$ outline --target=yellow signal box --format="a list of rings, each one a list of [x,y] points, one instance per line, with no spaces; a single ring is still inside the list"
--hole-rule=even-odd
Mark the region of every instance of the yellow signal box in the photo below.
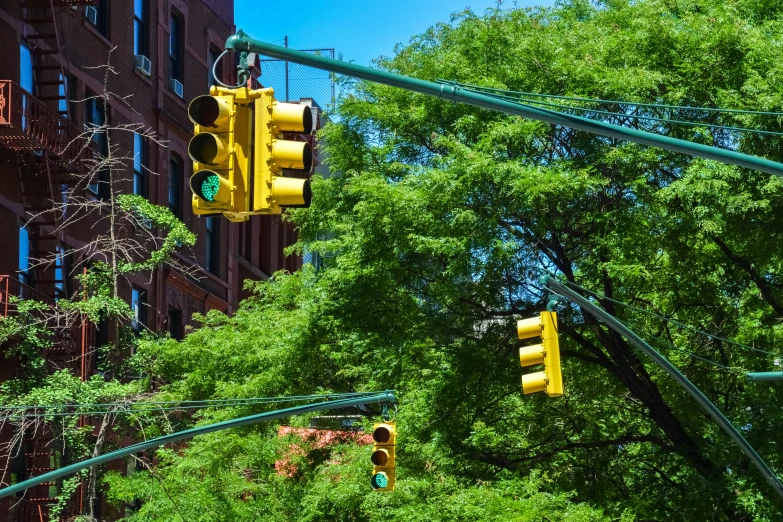
[[[541,312],[540,317],[520,320],[517,326],[519,339],[526,339],[538,337],[542,340],[541,344],[520,348],[519,354],[521,367],[525,367],[542,364],[545,370],[522,376],[522,387],[525,394],[534,393],[544,391],[549,397],[555,397],[563,395],[563,385],[558,336],[556,312]]]
[[[305,133],[311,133],[313,126],[312,112],[306,105],[278,102],[274,97],[274,90],[270,88],[254,91],[255,102],[253,197],[253,214],[280,214],[283,207],[309,207],[311,199],[310,181],[305,179],[282,177],[282,169],[290,169],[308,172],[312,169],[312,151],[309,143],[282,139],[282,131]]]
[[[371,487],[376,491],[394,491],[396,483],[396,465],[395,461],[396,439],[396,425],[392,422],[374,423],[372,435],[373,441],[373,452],[371,456],[371,461],[373,465],[373,470],[371,478]]]
[[[213,86],[209,95],[197,96],[190,104],[188,110],[189,117],[194,124],[194,136],[188,145],[188,153],[193,163],[193,175],[189,181],[192,192],[192,209],[195,215],[223,214],[231,221],[243,221],[248,219],[250,167],[252,110],[247,88],[229,89]]]

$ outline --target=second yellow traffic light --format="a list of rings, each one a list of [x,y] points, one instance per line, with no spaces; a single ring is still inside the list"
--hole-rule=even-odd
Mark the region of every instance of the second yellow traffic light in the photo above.
[[[309,143],[301,141],[284,140],[281,133],[285,131],[308,134],[313,130],[312,111],[307,105],[279,102],[273,97],[274,89],[261,89],[255,101],[253,196],[253,212],[261,214],[278,214],[282,212],[282,207],[306,207],[310,205],[311,197],[310,182],[306,179],[283,177],[282,169],[309,172],[312,168],[312,151]]]
[[[544,366],[544,370],[535,373],[522,375],[522,382],[523,392],[526,394],[544,391],[549,397],[563,396],[563,384],[561,367],[556,312],[541,312],[540,317],[519,320],[517,326],[519,339],[528,339],[540,336],[542,343],[520,348],[519,354],[521,367],[525,367],[540,364]]]
[[[392,422],[374,423],[372,435],[373,441],[373,452],[371,456],[371,461],[373,465],[373,470],[371,478],[371,487],[376,491],[394,491],[396,483],[396,425]]]

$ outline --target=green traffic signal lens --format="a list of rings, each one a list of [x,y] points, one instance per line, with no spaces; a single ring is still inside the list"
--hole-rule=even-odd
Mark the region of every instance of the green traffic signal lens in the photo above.
[[[371,478],[371,486],[375,489],[380,489],[388,487],[388,477],[383,473],[375,473]]]
[[[204,177],[201,182],[200,192],[204,199],[208,201],[214,201],[216,195],[217,195],[220,185],[219,178],[217,174],[211,174]]]

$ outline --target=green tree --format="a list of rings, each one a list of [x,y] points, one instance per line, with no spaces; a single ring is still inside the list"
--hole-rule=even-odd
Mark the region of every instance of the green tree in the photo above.
[[[299,248],[320,253],[327,261],[323,271],[280,276],[256,287],[257,292],[232,319],[214,313],[182,343],[150,343],[141,348],[150,373],[170,380],[168,392],[188,399],[395,388],[401,396],[398,492],[380,498],[350,478],[329,484],[328,477],[346,467],[346,477],[363,475],[362,450],[347,448],[343,463],[315,463],[299,476],[281,478],[270,470],[278,445],[272,427],[243,430],[243,437],[216,434],[173,456],[154,475],[110,479],[116,499],[148,502],[133,520],[163,520],[153,513],[166,503],[165,486],[240,512],[244,507],[260,510],[234,519],[371,520],[382,515],[394,520],[417,519],[431,501],[442,520],[497,519],[509,501],[512,519],[526,520],[527,503],[541,498],[550,519],[584,509],[590,516],[647,520],[780,520],[781,502],[742,454],[681,389],[622,339],[574,306],[562,302],[559,311],[566,397],[521,396],[514,319],[539,313],[549,298],[534,282],[543,269],[597,293],[599,303],[663,350],[730,418],[775,469],[781,469],[779,386],[748,385],[736,370],[769,370],[781,349],[781,256],[776,247],[783,191],[779,178],[435,99],[385,86],[347,82],[352,89],[339,103],[338,121],[321,132],[335,177],[314,181],[312,208],[291,213],[302,237]],[[783,6],[758,0],[663,0],[589,2],[574,0],[550,9],[516,9],[458,13],[376,63],[377,67],[427,80],[446,79],[500,89],[626,101],[632,104],[592,103],[593,117],[774,159],[780,157],[781,137],[728,130],[715,125],[782,130],[778,116],[643,107],[633,102],[777,111],[783,107],[779,53]],[[196,468],[201,482],[238,480],[257,494],[243,498],[238,482],[212,493],[192,480]],[[205,421],[240,412],[207,412]],[[235,451],[208,451],[238,440]],[[699,121],[695,128],[659,119]],[[415,515],[400,498],[419,508]],[[242,478],[243,469],[262,469]]]

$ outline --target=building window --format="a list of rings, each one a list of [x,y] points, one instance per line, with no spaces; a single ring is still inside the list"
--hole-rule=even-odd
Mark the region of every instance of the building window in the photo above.
[[[132,287],[131,306],[132,312],[131,327],[134,332],[140,332],[144,328],[146,307],[146,292],[140,288]]]
[[[206,217],[206,262],[205,264],[206,270],[213,274],[218,275],[219,269],[219,222],[217,217],[213,216]]]
[[[146,139],[140,134],[134,132],[134,158],[133,163],[134,167],[133,186],[133,193],[137,195],[146,196],[146,182],[147,144]]]
[[[168,309],[168,330],[170,334],[171,338],[178,340],[182,340],[184,336],[184,332],[182,320],[182,314],[181,310],[175,309]]]
[[[94,5],[97,13],[95,26],[99,33],[107,39],[110,39],[109,22],[110,18],[109,9],[109,0],[97,0]]]
[[[54,284],[55,288],[55,295],[58,297],[65,297],[65,281],[64,258],[63,248],[59,244],[56,248],[55,257],[55,280]]]
[[[19,83],[22,88],[23,89],[32,94],[33,88],[33,74],[31,53],[29,48],[24,44],[20,44],[20,74]],[[22,129],[26,129],[27,119],[27,112],[26,110],[28,102],[27,96],[22,95],[22,116],[21,123]]]
[[[147,48],[148,44],[147,30],[148,6],[148,0],[134,0],[134,54],[147,56],[148,52]]]
[[[169,209],[177,218],[181,218],[181,182],[183,175],[182,161],[177,157],[173,155],[170,156],[169,177],[168,203]]]
[[[184,41],[183,36],[183,25],[182,18],[172,10],[170,17],[170,35],[169,43],[170,65],[170,78],[182,82],[183,80],[184,57],[183,52]]]
[[[20,72],[19,85],[25,90],[32,93],[33,89],[33,73],[31,53],[29,47],[24,44],[20,44]]]
[[[214,66],[220,54],[218,50],[211,46],[210,46],[208,50],[208,88],[217,84],[216,79],[213,74]],[[218,74],[217,79],[222,81],[221,68],[222,67],[218,67]]]
[[[30,250],[30,243],[29,232],[24,226],[20,226],[19,231],[19,260],[18,264],[19,280],[22,284],[30,285],[30,264],[29,260]]]
[[[95,94],[88,93],[85,105],[85,131],[91,133],[91,139],[97,146],[98,152],[102,159],[108,157],[108,141],[107,132],[105,127],[106,121],[104,107]],[[94,174],[93,178],[88,186],[89,190],[95,195],[102,199],[106,198],[109,192],[108,181],[108,170],[105,168]]]

